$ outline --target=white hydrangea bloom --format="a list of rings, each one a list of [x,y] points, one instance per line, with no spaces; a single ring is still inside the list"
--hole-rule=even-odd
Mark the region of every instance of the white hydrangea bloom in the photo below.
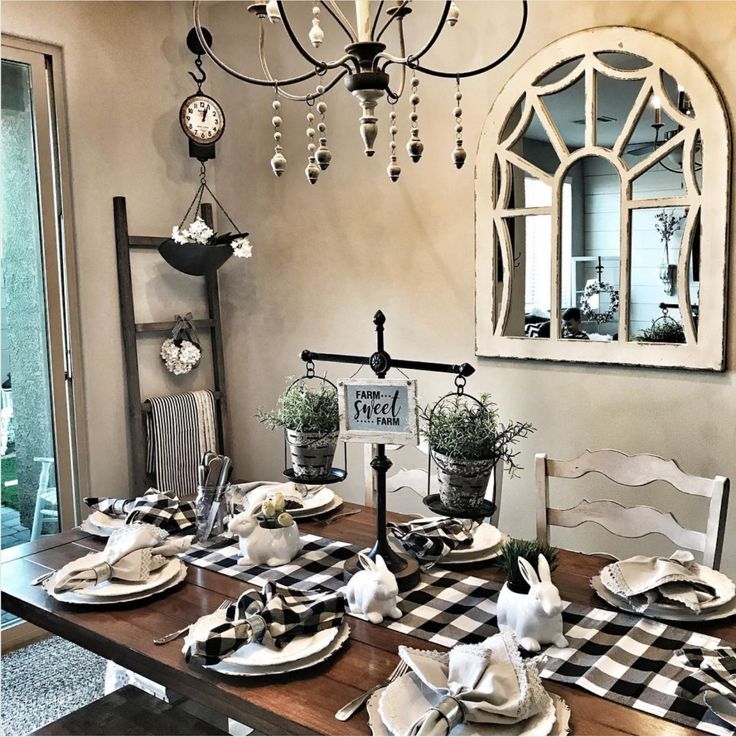
[[[214,234],[214,231],[204,222],[200,216],[197,216],[194,221],[190,225],[188,231],[190,239],[205,245]]]
[[[174,226],[172,229],[172,233],[171,237],[176,243],[183,244],[187,242],[189,237],[189,233],[186,229],[180,230],[179,226]]]
[[[186,340],[182,341],[181,346],[177,346],[171,337],[163,342],[160,353],[161,357],[164,361],[167,370],[176,375],[181,375],[189,373],[198,363],[201,357],[201,351],[196,345],[191,342]]]
[[[252,255],[252,245],[246,236],[232,240],[231,244],[235,256],[239,258],[250,258]]]

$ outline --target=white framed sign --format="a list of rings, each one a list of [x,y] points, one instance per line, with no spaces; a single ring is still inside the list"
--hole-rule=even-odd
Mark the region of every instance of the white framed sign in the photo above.
[[[344,379],[338,381],[339,425],[340,441],[382,444],[418,444],[417,408],[416,403],[416,381],[407,379],[399,380],[371,379]]]

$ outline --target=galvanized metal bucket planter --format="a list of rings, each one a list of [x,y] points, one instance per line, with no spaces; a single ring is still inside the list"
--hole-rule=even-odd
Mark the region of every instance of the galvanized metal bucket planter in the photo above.
[[[317,432],[307,433],[286,429],[286,436],[289,448],[294,474],[297,477],[318,482],[330,475],[338,438],[338,431],[326,434]]]
[[[439,482],[439,493],[441,502],[446,508],[461,512],[476,513],[482,507],[487,487],[495,465],[494,460],[466,460],[453,458],[434,451],[432,452],[437,468],[437,474]]]

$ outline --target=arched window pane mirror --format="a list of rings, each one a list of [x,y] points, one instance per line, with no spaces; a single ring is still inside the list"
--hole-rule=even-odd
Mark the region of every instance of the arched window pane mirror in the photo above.
[[[481,137],[476,167],[476,342],[478,355],[719,370],[725,367],[725,305],[730,146],[730,132],[721,96],[706,70],[684,48],[656,34],[632,28],[600,27],[566,36],[534,55],[505,85],[490,110]]]

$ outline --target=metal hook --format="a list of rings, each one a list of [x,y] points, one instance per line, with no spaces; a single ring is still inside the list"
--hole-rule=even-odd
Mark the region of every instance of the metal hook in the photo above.
[[[203,68],[203,63],[200,55],[198,55],[194,63],[198,70],[200,76],[198,76],[194,73],[190,71],[188,73],[196,83],[198,87],[198,92],[201,92],[201,88],[207,77],[206,73]]]

